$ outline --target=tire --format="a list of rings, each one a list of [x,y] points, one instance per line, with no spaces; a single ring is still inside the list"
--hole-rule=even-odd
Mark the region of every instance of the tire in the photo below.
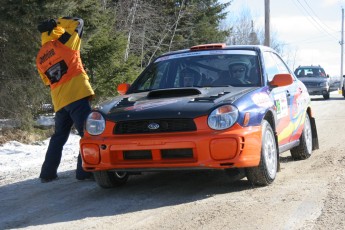
[[[95,180],[100,187],[105,188],[112,188],[117,187],[123,185],[127,182],[129,176],[127,172],[122,172],[104,171],[95,171],[97,172],[93,172],[95,179]]]
[[[229,182],[232,183],[236,182],[240,180],[245,177],[246,177],[245,172],[243,168],[232,168],[230,169],[226,169],[224,170],[226,174],[229,178]]]
[[[265,120],[263,120],[262,125],[262,138],[261,157],[260,161],[259,166],[250,168],[246,168],[245,172],[248,180],[252,185],[259,186],[266,186],[272,183],[275,179],[278,169],[278,153],[275,135],[270,124]]]
[[[323,95],[323,98],[326,100],[330,98],[330,92],[328,92],[328,93]]]
[[[308,158],[311,156],[312,152],[313,145],[312,140],[312,132],[310,120],[308,113],[306,113],[306,116],[304,126],[301,137],[300,138],[300,145],[293,148],[290,150],[292,158],[295,160],[303,160]]]

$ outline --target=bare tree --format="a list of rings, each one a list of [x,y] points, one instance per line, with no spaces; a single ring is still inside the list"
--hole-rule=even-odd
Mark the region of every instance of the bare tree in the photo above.
[[[132,5],[130,8],[128,16],[126,22],[127,28],[128,26],[128,31],[127,42],[125,54],[124,59],[126,62],[128,59],[128,58],[130,46],[132,32],[134,25],[136,15],[137,7],[138,9],[138,4],[139,0],[133,0]]]
[[[169,52],[171,49],[172,43],[174,39],[175,35],[178,25],[179,21],[182,16],[182,10],[184,6],[185,0],[182,0],[180,7],[178,11],[177,20],[176,18],[174,29],[172,33],[172,35],[170,41],[169,48]]]
[[[240,16],[235,17],[232,22],[230,22],[232,29],[232,33],[228,40],[228,44],[244,45],[253,44],[253,45],[264,44],[264,38],[265,36],[263,27],[256,27],[250,11],[248,8],[243,8],[239,15]],[[277,37],[277,33],[272,28],[270,36],[270,47],[274,49],[282,55],[284,51],[284,45]]]
[[[244,8],[240,13],[238,17],[232,22],[232,33],[228,40],[228,43],[232,44],[237,45],[251,44],[251,34],[253,37],[253,33],[257,34],[256,33],[250,11],[248,9]]]
[[[141,66],[143,67],[147,61],[143,61],[146,59],[151,60],[153,56],[171,32],[172,28],[171,27],[169,18],[161,14],[159,7],[154,6],[150,1],[136,0],[127,1],[125,0],[119,0],[116,13],[118,22],[117,27],[118,31],[126,32],[127,36],[127,41],[124,59],[126,62],[131,54],[141,57]]]
[[[117,22],[116,29],[126,35],[126,47],[124,57],[125,63],[129,59],[131,55],[135,57],[140,57],[142,68],[153,60],[158,54],[183,47],[189,46],[203,38],[195,37],[196,24],[196,20],[202,17],[202,12],[208,10],[208,5],[200,6],[201,2],[195,2],[184,0],[174,2],[170,1],[138,0],[118,0],[116,4],[116,14]]]

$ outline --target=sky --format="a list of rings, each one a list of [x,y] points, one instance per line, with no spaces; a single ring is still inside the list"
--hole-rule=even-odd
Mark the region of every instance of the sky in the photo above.
[[[300,65],[321,65],[331,77],[340,76],[341,68],[341,47],[340,43],[341,39],[342,17],[342,7],[345,7],[345,0],[270,0],[270,30],[279,41],[284,44],[284,53],[287,53],[286,58],[290,68],[293,70]],[[244,10],[249,10],[254,21],[254,26],[260,28],[264,29],[265,15],[265,0],[233,0],[228,9],[229,13],[229,20],[237,15]],[[221,2],[228,2],[228,0],[221,0]],[[345,75],[345,66],[343,73]]]

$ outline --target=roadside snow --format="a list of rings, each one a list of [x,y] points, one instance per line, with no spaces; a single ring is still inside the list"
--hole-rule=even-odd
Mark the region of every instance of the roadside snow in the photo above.
[[[45,114],[39,115],[37,119],[35,120],[35,124],[33,124],[37,127],[45,128],[49,128],[55,125],[55,119],[54,121],[55,114],[53,113],[49,114]],[[20,127],[20,121],[12,119],[0,119],[0,130],[2,130],[4,128],[9,128]]]
[[[36,125],[42,127],[50,127],[55,125],[55,121],[54,120],[55,114],[47,114],[45,115],[40,115],[35,122],[36,122]]]
[[[20,143],[16,141],[11,141],[6,143],[0,147],[0,186],[7,183],[12,182],[16,182],[17,178],[16,178],[19,173],[21,174],[21,179],[25,180],[34,178],[38,178],[40,172],[41,166],[44,160],[45,154],[49,143],[50,137],[49,139],[29,145]],[[77,161],[77,157],[79,152],[79,144],[80,136],[71,133],[68,140],[63,149],[61,164],[57,172],[62,171],[71,170],[75,169]]]

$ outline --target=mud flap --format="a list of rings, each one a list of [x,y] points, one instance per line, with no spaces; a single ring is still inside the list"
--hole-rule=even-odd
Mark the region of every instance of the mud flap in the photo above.
[[[278,135],[276,131],[274,131],[275,140],[276,140],[277,156],[278,161],[277,162],[277,172],[280,172],[281,171],[280,162],[280,151],[278,143]]]
[[[312,146],[313,144],[312,150],[314,150],[319,149],[319,143],[318,138],[316,125],[315,118],[311,117],[310,118],[312,133]]]

